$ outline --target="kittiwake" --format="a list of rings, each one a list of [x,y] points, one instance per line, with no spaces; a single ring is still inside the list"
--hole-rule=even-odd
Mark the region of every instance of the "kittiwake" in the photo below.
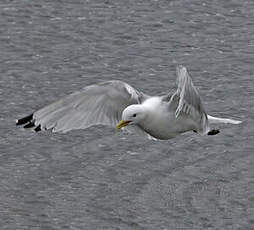
[[[27,116],[16,121],[16,125],[24,125],[24,128],[33,128],[36,132],[42,130],[51,130],[54,132],[60,132],[65,133],[71,130],[87,128],[91,126],[100,124],[105,125],[116,126],[116,129],[127,128],[132,128],[137,132],[150,138],[161,139],[169,139],[188,131],[193,131],[202,135],[214,135],[220,132],[216,129],[211,129],[209,125],[213,123],[224,123],[239,124],[241,121],[230,119],[214,117],[207,114],[205,110],[198,91],[194,85],[190,76],[184,66],[177,66],[176,70],[177,78],[177,89],[174,93],[170,93],[163,96],[150,96],[135,89],[127,83],[118,80],[108,81],[88,86],[77,92],[71,94]]]

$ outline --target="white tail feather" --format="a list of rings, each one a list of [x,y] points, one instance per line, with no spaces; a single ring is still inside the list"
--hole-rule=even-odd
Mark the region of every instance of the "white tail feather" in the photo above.
[[[223,118],[214,117],[209,115],[208,115],[207,114],[209,123],[226,123],[235,124],[239,124],[243,122],[241,121],[231,119]]]

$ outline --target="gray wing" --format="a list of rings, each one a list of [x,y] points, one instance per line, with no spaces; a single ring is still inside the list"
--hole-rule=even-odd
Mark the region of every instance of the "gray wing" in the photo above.
[[[193,83],[191,78],[188,73],[186,68],[183,66],[179,66],[176,68],[177,80],[177,86],[178,86],[177,90],[172,96],[170,100],[170,105],[174,107],[175,107],[175,113],[176,117],[180,116],[181,114],[185,114],[190,116],[197,126],[197,131],[202,134],[208,133],[209,129],[209,125],[207,115],[203,105],[199,94],[196,88]]]
[[[17,121],[17,124],[27,124],[23,127],[31,127],[35,126],[36,131],[48,129],[52,129],[53,132],[65,132],[76,129],[83,129],[98,124],[115,126],[121,118],[122,111],[128,106],[132,104],[138,104],[142,102],[146,96],[143,93],[139,92],[125,82],[119,81],[108,81],[102,83],[89,86],[86,87],[82,90],[69,95],[47,106],[24,118]]]

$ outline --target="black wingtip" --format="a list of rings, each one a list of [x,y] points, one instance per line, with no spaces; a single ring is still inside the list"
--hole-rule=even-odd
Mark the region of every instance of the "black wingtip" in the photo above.
[[[206,134],[209,135],[215,135],[221,132],[217,129],[213,129],[211,130]]]
[[[33,119],[33,114],[31,114],[27,116],[20,119],[16,120],[16,125],[23,125],[27,123],[32,121]]]
[[[25,125],[24,128],[30,128],[35,127],[35,125],[33,121],[31,121]]]
[[[35,127],[34,130],[36,132],[38,132],[42,130],[41,127],[41,125],[39,124],[36,126],[34,116],[33,118],[33,114],[31,114],[27,116],[20,119],[16,120],[16,125],[25,125],[22,127],[26,128],[24,129],[31,128]]]
[[[35,129],[34,127],[34,131],[37,132],[41,131],[41,125],[38,125]]]

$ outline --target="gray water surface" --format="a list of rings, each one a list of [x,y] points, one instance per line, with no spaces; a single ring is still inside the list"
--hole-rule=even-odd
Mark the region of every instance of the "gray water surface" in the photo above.
[[[155,230],[194,229],[243,230],[254,229],[254,124],[254,73],[254,4],[254,0],[152,1],[102,0],[98,1],[2,0],[0,4],[0,207],[0,229],[85,229],[120,230],[143,229]],[[49,132],[36,133],[15,126],[15,120],[72,92],[90,84],[106,80],[119,79],[127,82],[136,88],[151,95],[161,94],[175,89],[175,67],[178,63],[186,66],[201,94],[208,113],[215,116],[230,117],[245,121],[240,125],[216,125],[222,132],[217,136],[201,136],[189,133],[167,141],[151,141],[133,134],[116,133],[113,128],[100,126],[70,132],[66,134],[53,134]]]

